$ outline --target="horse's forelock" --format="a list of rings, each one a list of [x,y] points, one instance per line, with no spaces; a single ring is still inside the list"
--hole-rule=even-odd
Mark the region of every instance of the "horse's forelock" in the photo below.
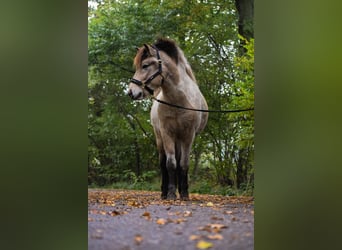
[[[146,51],[146,47],[142,47],[137,49],[137,53],[134,59],[134,63],[133,61],[135,67],[139,67],[137,66],[141,65],[142,61],[148,57],[148,52]]]

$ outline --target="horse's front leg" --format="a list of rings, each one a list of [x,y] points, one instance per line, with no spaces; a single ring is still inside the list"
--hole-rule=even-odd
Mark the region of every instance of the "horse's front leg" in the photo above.
[[[167,196],[166,198],[170,200],[174,200],[177,198],[176,193],[176,169],[177,165],[176,164],[175,149],[175,145],[172,139],[166,135],[164,135],[163,141],[164,145],[164,149],[166,157],[166,168],[168,176]]]
[[[162,144],[162,149],[166,157],[166,161],[165,166],[166,164],[167,178],[165,174],[162,186],[163,191],[162,196],[165,195],[164,191],[166,191],[165,184],[166,184],[165,180],[168,180],[167,191],[166,198],[170,200],[174,200],[177,198],[176,193],[176,168],[177,166],[175,152],[175,142],[173,137],[170,133],[168,129],[161,127],[160,133]],[[158,147],[160,152],[161,148]]]
[[[188,183],[188,173],[190,158],[190,153],[193,140],[194,136],[192,138],[188,138],[191,140],[182,143],[181,146],[181,154],[180,165],[178,183],[178,187],[180,195],[181,200],[189,200]]]
[[[162,192],[161,197],[163,199],[167,199],[168,189],[169,181],[168,172],[166,166],[166,157],[165,153],[161,152],[160,151],[159,156],[160,166],[162,178],[161,189]]]
[[[176,193],[176,161],[175,154],[168,154],[167,152],[166,162],[166,166],[168,174],[168,186],[167,199],[171,200],[175,200],[177,198]]]

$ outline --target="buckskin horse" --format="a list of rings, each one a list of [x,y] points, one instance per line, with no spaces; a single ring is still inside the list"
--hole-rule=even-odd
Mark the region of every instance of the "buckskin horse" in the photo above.
[[[166,38],[160,38],[152,45],[145,44],[141,47],[137,49],[137,53],[134,59],[135,73],[129,84],[128,95],[135,100],[139,100],[152,95],[154,99],[150,114],[158,151],[162,177],[161,194],[161,199],[176,200],[176,191],[177,185],[181,200],[189,200],[188,185],[188,175],[190,152],[195,136],[205,128],[208,118],[208,113],[182,109],[164,104],[167,103],[191,109],[208,109],[206,101],[198,87],[195,77],[189,64],[182,50],[178,47],[174,41]],[[156,102],[157,99],[165,103]]]

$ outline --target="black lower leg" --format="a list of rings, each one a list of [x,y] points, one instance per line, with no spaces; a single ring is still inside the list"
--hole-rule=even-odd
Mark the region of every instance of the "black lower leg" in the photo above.
[[[166,156],[164,155],[160,157],[160,163],[162,179],[161,188],[161,193],[162,191],[161,197],[162,199],[166,199],[167,197],[169,181],[167,168],[166,167]]]
[[[180,189],[179,187],[180,196],[182,200],[187,200],[189,199],[188,186],[188,170],[186,170],[182,169],[180,172]]]
[[[170,159],[170,161],[168,160],[166,164],[167,165],[168,179],[168,186],[167,199],[174,200],[176,199],[176,168],[175,164],[172,163]]]

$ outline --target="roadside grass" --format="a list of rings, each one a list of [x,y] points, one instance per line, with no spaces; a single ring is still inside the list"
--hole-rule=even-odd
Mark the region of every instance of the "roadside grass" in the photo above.
[[[189,190],[190,194],[192,193],[205,194],[217,195],[232,196],[253,196],[253,187],[249,187],[245,185],[242,185],[242,188],[238,189],[234,187],[228,186],[222,186],[217,184],[213,184],[207,181],[197,181],[189,183]],[[102,186],[94,185],[89,185],[88,188],[118,189],[136,190],[155,191],[160,191],[160,181],[158,177],[154,179],[149,181],[142,180],[130,181],[122,181],[113,183],[109,185]]]

